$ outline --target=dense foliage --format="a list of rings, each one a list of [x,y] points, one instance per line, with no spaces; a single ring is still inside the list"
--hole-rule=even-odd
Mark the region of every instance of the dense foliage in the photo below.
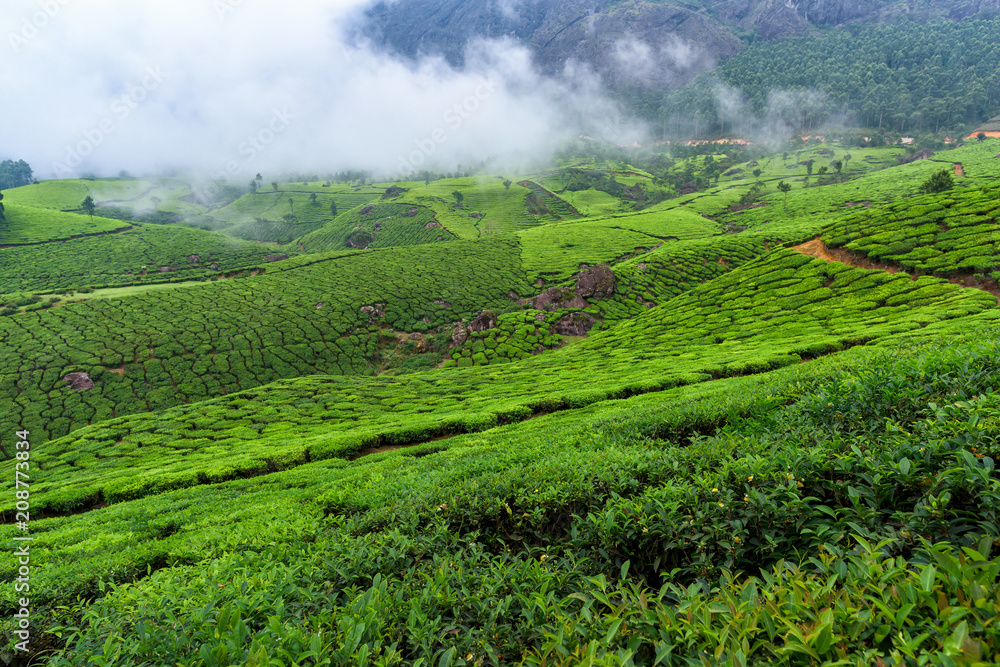
[[[13,190],[22,235],[39,244],[0,249],[0,284],[12,311],[0,320],[0,460],[2,539],[15,536],[15,428],[30,430],[33,658],[58,665],[634,665],[990,664],[1000,657],[998,571],[1000,311],[993,293],[997,198],[997,142],[986,140],[910,162],[904,149],[797,143],[776,155],[749,149],[687,150],[601,164],[596,157],[567,160],[573,170],[363,186],[277,184],[210,212],[186,202],[187,184],[128,180],[49,182]],[[89,195],[99,204],[150,201],[230,235],[156,224],[64,241],[51,233],[90,218],[60,211]],[[233,239],[234,232],[279,216],[296,243],[281,249]],[[640,212],[627,211],[629,194],[688,182],[698,187]],[[957,175],[949,191],[917,196],[921,183],[944,168]],[[10,630],[15,593],[0,588],[0,609]],[[16,577],[16,560],[0,561],[0,580]]]
[[[33,183],[34,181],[32,170],[28,164],[23,160],[19,160],[15,162],[12,160],[6,160],[0,163],[0,190],[6,189],[10,189]]]
[[[971,274],[972,283],[1000,277],[1000,189],[994,188],[923,197],[874,211],[865,211],[847,217],[827,230],[825,237],[829,246],[849,248],[869,257],[893,263],[917,273],[949,277]]]
[[[859,23],[794,39],[755,42],[710,73],[700,75],[684,89],[636,98],[634,104],[671,135],[725,133],[738,136],[785,128],[807,135],[847,111],[860,126],[898,132],[930,132],[983,122],[998,113],[1000,97],[1000,20],[972,20],[961,22]]]

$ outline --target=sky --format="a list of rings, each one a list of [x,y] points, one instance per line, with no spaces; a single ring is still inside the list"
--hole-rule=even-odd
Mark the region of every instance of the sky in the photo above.
[[[567,137],[585,133],[622,142],[638,139],[642,130],[625,121],[618,107],[605,96],[597,76],[571,62],[572,77],[545,78],[537,72],[526,49],[507,40],[472,44],[464,70],[458,71],[436,58],[402,62],[344,38],[370,0],[170,0],[5,0],[0,26],[0,159],[25,159],[39,178],[69,177],[87,173],[108,177],[124,170],[135,176],[177,172],[242,183],[255,175],[291,171],[325,174],[353,167],[393,176],[426,168],[450,170],[491,157],[511,166],[546,158]]]

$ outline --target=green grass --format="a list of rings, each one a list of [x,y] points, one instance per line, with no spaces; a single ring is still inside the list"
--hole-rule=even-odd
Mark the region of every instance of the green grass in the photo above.
[[[308,252],[320,252],[351,247],[366,248],[381,248],[422,244],[455,239],[451,233],[442,228],[428,209],[394,202],[390,202],[357,207],[345,212],[319,229],[299,239],[299,243]]]
[[[994,308],[997,298],[976,290],[964,289],[927,276],[914,282],[907,276],[860,270],[782,250],[738,268],[657,308],[572,346],[486,370],[456,368],[446,373],[416,373],[395,378],[319,377],[294,380],[152,415],[137,415],[77,432],[49,444],[38,460],[45,470],[32,484],[35,505],[70,508],[101,498],[112,501],[301,464],[305,461],[348,456],[371,445],[412,442],[451,432],[474,431],[546,409],[584,405],[612,397],[658,390],[701,379],[762,372],[878,339]],[[125,380],[144,366],[147,382],[154,382],[157,371],[187,383],[184,367],[152,359],[128,368]],[[68,389],[57,392],[64,415],[83,401]],[[123,389],[121,378],[103,374],[105,395]],[[360,345],[354,356],[374,354],[377,334],[368,332],[367,349]],[[218,364],[202,358],[201,377],[213,377]],[[230,369],[238,355],[229,354],[226,359]],[[246,370],[261,373],[251,363]]]
[[[109,233],[129,228],[129,224],[121,221],[57,211],[5,203],[5,220],[0,221],[0,246],[36,244],[69,239],[77,237]]]
[[[85,197],[91,194],[87,182],[79,180],[46,180],[35,184],[4,191],[5,203],[38,208],[54,209],[64,211],[78,209]]]
[[[853,215],[830,227],[823,236],[826,241],[832,247],[846,247],[870,258],[895,264],[912,272],[945,276],[971,274],[980,280],[994,280],[1000,276],[1000,223],[997,218],[1000,207],[1000,190],[993,188],[957,191],[918,197],[896,205]]]
[[[56,665],[106,659],[118,664],[190,659],[204,646],[230,663],[299,654],[313,644],[323,656],[341,662],[360,662],[373,654],[394,665],[437,654],[492,656],[505,663],[631,651],[642,665],[667,649],[673,662],[740,650],[739,637],[753,639],[747,664],[773,664],[798,646],[863,665],[895,649],[946,656],[959,623],[981,654],[990,655],[997,638],[991,623],[995,527],[968,525],[969,511],[992,519],[999,481],[968,447],[995,448],[996,428],[968,429],[970,415],[995,415],[997,398],[981,380],[997,372],[996,329],[987,340],[850,352],[760,376],[737,378],[597,405],[417,448],[346,461],[317,461],[289,471],[156,495],[75,516],[35,520],[33,551],[37,609],[68,602],[61,622],[78,628]],[[898,421],[905,430],[872,432],[852,448],[841,437],[865,432],[835,415],[860,407]],[[810,613],[829,626],[830,642],[790,631]],[[894,410],[885,380],[914,399]],[[942,412],[927,408],[927,402],[950,403]],[[944,492],[953,500],[929,512]],[[73,604],[74,597],[98,598],[93,604]],[[930,447],[917,434],[937,435]],[[946,398],[961,391],[965,404]],[[920,540],[931,532],[936,546]]]
[[[339,213],[343,213],[351,208],[373,202],[382,195],[383,189],[359,188],[344,186],[311,188],[294,184],[284,184],[276,192],[269,188],[263,188],[256,194],[246,195],[227,207],[213,211],[209,215],[217,224],[215,228],[242,239],[271,242],[287,243],[318,230],[333,219],[330,203],[335,202]],[[291,223],[284,220],[286,215],[295,216]],[[316,203],[311,198],[312,194],[316,194]]]
[[[471,317],[482,308],[505,309],[513,304],[507,292],[530,290],[518,267],[519,249],[510,239],[471,241],[453,248],[449,244],[303,257],[269,265],[263,275],[112,299],[100,299],[0,318],[0,396],[0,422],[8,433],[17,423],[37,433],[39,438],[58,437],[84,425],[117,416],[165,408],[254,387],[278,379],[311,374],[373,374],[381,365],[382,328],[424,333],[458,319]],[[75,392],[61,379],[72,370],[87,371],[98,386],[89,391]],[[383,315],[370,317],[361,309],[381,304]],[[0,447],[7,447],[9,435],[0,435]]]
[[[458,238],[476,238],[512,232],[536,226],[547,221],[529,213],[525,206],[525,199],[530,190],[513,182],[509,189],[503,186],[503,178],[494,176],[481,176],[438,180],[426,185],[422,182],[401,183],[400,186],[409,189],[398,202],[420,205],[433,211],[436,220]],[[458,208],[453,193],[457,191],[463,194],[462,208]]]
[[[38,245],[0,249],[0,293],[28,292],[37,293],[91,286],[124,285],[172,280],[186,280],[266,263],[265,257],[275,251],[254,244],[233,239],[221,234],[175,226],[163,226],[146,224],[118,234],[92,236]],[[73,216],[83,221],[89,222],[89,217]],[[47,211],[43,220],[54,213]]]
[[[761,162],[768,206],[719,216],[752,182],[725,176],[719,186],[642,212],[576,221],[565,200],[544,193],[548,214],[529,213],[526,189],[491,176],[355,189],[314,183],[246,197],[193,223],[281,242],[300,224],[305,250],[334,249],[264,265],[265,273],[209,283],[115,287],[75,296],[89,300],[47,310],[43,301],[0,321],[0,464],[7,491],[0,537],[13,538],[15,428],[30,429],[33,647],[54,664],[595,664],[871,664],[893,654],[943,665],[998,661],[1000,638],[994,626],[1000,487],[994,462],[1000,454],[1000,314],[995,296],[932,277],[870,271],[815,259],[780,246],[817,237],[863,247],[913,243],[913,273],[973,270],[969,248],[994,256],[995,191],[976,189],[992,172],[985,145],[938,155],[973,167],[955,192],[911,198],[925,174],[942,166],[931,161],[878,171],[899,149],[853,150],[849,182],[792,190],[787,214],[771,184],[799,173],[778,156]],[[7,284],[38,285],[116,274],[143,254],[184,258],[190,242],[230,248],[219,234],[145,225],[132,232],[31,248],[38,255],[0,255]],[[553,326],[565,314],[524,309],[516,302],[552,284],[571,288],[581,265],[615,261],[615,293],[585,309],[600,325],[565,347]],[[436,369],[455,323],[488,308],[500,314],[497,328],[470,336],[446,369]],[[477,238],[361,251],[342,247],[358,225],[386,246],[425,241],[424,232]],[[226,259],[235,266],[268,250],[235,240]],[[252,225],[285,207],[298,217],[283,230]],[[62,379],[70,371],[89,372],[95,388],[73,392]],[[329,220],[329,198],[358,197],[339,217]],[[17,607],[11,586],[0,595],[8,620]],[[106,258],[73,273],[72,249],[80,258]],[[16,576],[12,561],[0,564],[4,581]],[[871,253],[904,266],[908,255]],[[166,183],[136,201],[173,192]]]

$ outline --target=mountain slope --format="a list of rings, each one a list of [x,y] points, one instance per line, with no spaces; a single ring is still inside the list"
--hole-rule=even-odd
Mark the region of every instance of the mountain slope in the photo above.
[[[360,30],[384,49],[410,57],[425,54],[441,54],[454,64],[464,63],[466,42],[472,38],[510,38],[529,46],[541,68],[548,73],[559,73],[570,58],[591,64],[605,75],[634,74],[638,60],[666,69],[657,75],[656,84],[684,84],[693,73],[712,68],[716,61],[739,52],[746,42],[742,36],[751,32],[768,40],[804,35],[821,28],[859,21],[942,18],[951,20],[1000,14],[999,0],[930,0],[922,3],[905,0],[628,0],[619,3],[608,0],[507,0],[499,2],[492,0],[410,0],[402,2],[379,2],[369,9]],[[636,40],[652,45],[652,50],[634,48]]]

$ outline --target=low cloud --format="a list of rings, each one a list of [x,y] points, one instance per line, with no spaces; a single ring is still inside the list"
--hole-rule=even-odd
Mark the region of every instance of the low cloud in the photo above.
[[[794,136],[822,133],[826,127],[846,124],[845,113],[832,103],[828,95],[820,91],[807,89],[799,90],[784,90],[778,89],[770,91],[762,110],[754,112],[739,89],[718,83],[714,89],[717,116],[724,126],[724,130],[728,135],[743,138],[771,148],[777,148]]]
[[[653,44],[632,34],[615,41],[611,55],[613,66],[618,75],[631,82],[650,87],[656,87],[681,85],[689,81],[693,74],[711,69],[715,66],[714,57],[704,49],[672,33]]]
[[[0,27],[8,43],[0,48],[0,90],[4,90],[7,133],[2,156],[29,160],[39,177],[56,177],[91,172],[99,175],[156,173],[168,170],[248,182],[256,174],[292,170],[325,173],[353,167],[391,176],[409,167],[447,169],[479,162],[485,158],[529,160],[546,158],[568,135],[602,135],[621,142],[641,139],[642,129],[632,125],[606,96],[594,73],[578,67],[557,80],[540,75],[525,47],[506,39],[470,43],[465,66],[460,70],[435,57],[412,61],[397,59],[342,37],[366,4],[358,0],[304,0],[290,5],[247,0],[180,0],[170,3],[139,3],[123,0],[9,0]],[[25,20],[35,29],[24,39]],[[505,0],[511,12],[521,3]]]

